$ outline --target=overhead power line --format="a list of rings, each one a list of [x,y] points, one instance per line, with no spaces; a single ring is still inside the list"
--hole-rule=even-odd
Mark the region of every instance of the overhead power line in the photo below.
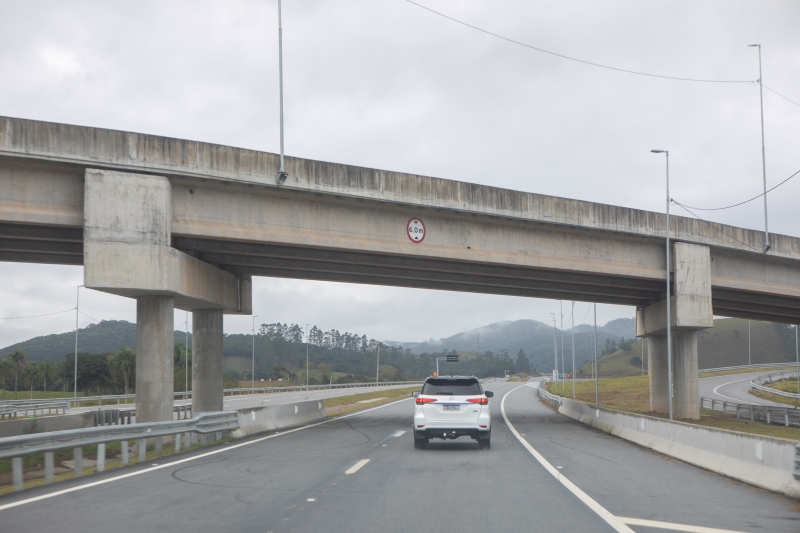
[[[13,317],[0,317],[0,321],[1,320],[22,319],[33,318],[48,316],[69,312],[75,310],[75,308],[69,309],[57,312],[38,315],[25,316]]]
[[[82,311],[78,311],[81,312],[79,313],[85,316],[91,320],[96,323],[97,323],[101,322],[88,315]]]
[[[593,66],[625,73],[650,77],[682,81],[709,83],[753,83],[758,80],[725,80],[703,79],[679,77],[656,74],[637,71],[596,63],[554,52],[530,45],[470,24],[437,11],[411,0],[406,0],[407,2],[432,13],[456,23],[499,39],[543,53],[569,60]]]
[[[762,86],[775,94],[796,105],[800,107],[800,103],[796,102],[795,101],[776,91],[767,86],[762,84]]]
[[[780,183],[771,188],[765,192],[747,200],[731,205],[723,207],[711,208],[702,208],[685,205],[672,198],[669,199],[677,205],[685,209],[686,208],[704,211],[712,211],[729,209],[735,207],[740,206],[762,197],[777,188],[784,184],[800,173],[800,170],[799,170]]]

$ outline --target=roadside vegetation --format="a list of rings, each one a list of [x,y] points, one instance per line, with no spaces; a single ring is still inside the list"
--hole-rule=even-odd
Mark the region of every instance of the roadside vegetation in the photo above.
[[[765,384],[769,388],[784,392],[798,394],[798,382],[797,378],[791,378],[786,380]],[[750,394],[757,396],[761,398],[780,403],[796,406],[800,405],[797,399],[789,398],[760,391],[750,389]]]
[[[604,378],[599,380],[599,403],[600,407],[661,418],[669,418],[666,415],[649,411],[649,376],[630,376],[632,377]],[[680,419],[679,421],[703,426],[800,441],[800,428],[787,427],[740,419],[707,409],[701,409],[701,420],[688,420]],[[595,381],[577,381],[575,385],[575,400],[595,405]],[[571,381],[555,383],[549,382],[545,387],[550,393],[567,398],[573,398]]]

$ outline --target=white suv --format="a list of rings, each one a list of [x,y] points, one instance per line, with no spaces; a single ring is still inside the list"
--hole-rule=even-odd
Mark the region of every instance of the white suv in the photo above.
[[[491,421],[488,398],[494,397],[492,391],[484,391],[478,379],[474,377],[455,376],[428,377],[419,393],[412,393],[416,400],[413,424],[415,449],[424,449],[431,438],[452,439],[467,435],[478,442],[479,448],[484,449],[490,448],[491,429]]]

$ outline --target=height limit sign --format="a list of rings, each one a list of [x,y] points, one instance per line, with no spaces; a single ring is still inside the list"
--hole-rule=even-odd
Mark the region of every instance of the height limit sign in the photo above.
[[[407,224],[407,234],[410,240],[415,243],[420,243],[424,240],[426,233],[424,224],[421,219],[416,217],[412,217]]]

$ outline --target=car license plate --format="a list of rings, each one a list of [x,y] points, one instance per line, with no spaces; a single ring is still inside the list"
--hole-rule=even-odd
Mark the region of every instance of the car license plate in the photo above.
[[[443,411],[459,411],[459,407],[461,407],[457,404],[443,404]]]

